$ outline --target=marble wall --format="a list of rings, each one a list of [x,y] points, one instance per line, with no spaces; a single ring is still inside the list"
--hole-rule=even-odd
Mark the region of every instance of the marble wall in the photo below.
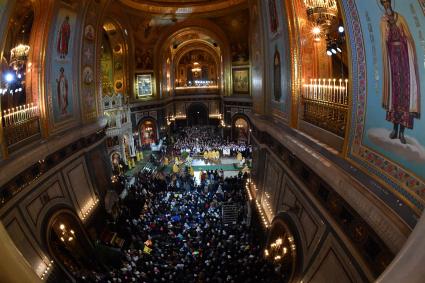
[[[275,153],[268,147],[258,143],[254,138],[254,152],[258,150],[262,153],[254,153],[254,161],[260,161],[258,166],[265,165],[264,173],[255,171],[255,181],[257,190],[254,195],[263,206],[266,216],[271,221],[283,216],[290,218],[298,235],[299,241],[297,245],[298,255],[301,259],[297,277],[304,282],[372,282],[374,278],[356,251],[341,234],[338,227],[331,220],[324,211],[305,189],[298,179],[294,177],[292,171],[282,163]],[[265,157],[261,160],[260,155]]]
[[[37,275],[41,276],[50,262],[53,258],[49,254],[46,244],[47,237],[48,221],[55,212],[65,209],[74,213],[84,224],[89,219],[83,215],[91,203],[103,197],[99,192],[106,189],[98,186],[108,184],[109,178],[107,174],[90,174],[88,166],[100,166],[99,171],[104,170],[105,164],[93,164],[93,156],[97,156],[99,152],[104,152],[104,143],[99,144],[80,151],[67,158],[53,169],[45,173],[36,181],[26,187],[0,208],[0,219],[12,240]],[[96,214],[96,208],[91,212]]]

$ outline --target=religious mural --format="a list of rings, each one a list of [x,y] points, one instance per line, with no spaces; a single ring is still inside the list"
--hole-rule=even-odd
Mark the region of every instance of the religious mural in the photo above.
[[[139,127],[141,140],[141,144],[144,145],[148,144],[155,143],[157,139],[156,136],[157,129],[156,128],[155,122],[154,122],[150,120],[146,120],[142,123],[141,123]]]
[[[249,68],[242,68],[240,69],[233,69],[232,75],[233,85],[233,93],[236,94],[249,94],[249,87],[250,83],[249,76]]]
[[[276,1],[274,0],[269,0],[268,3],[269,16],[270,26],[270,30],[272,33],[276,33],[278,30],[279,24],[277,10],[276,5]]]
[[[136,76],[136,89],[137,97],[147,97],[152,95],[153,93],[152,88],[153,90],[152,81],[152,74],[139,74],[137,75]]]
[[[264,105],[263,106],[264,101],[262,98],[264,85],[263,80],[263,69],[264,59],[263,61],[264,48],[262,42],[262,33],[263,35],[261,17],[258,15],[261,13],[260,8],[261,6],[258,0],[252,2],[250,12],[251,16],[249,42],[251,57],[251,78],[252,86],[253,109],[258,113],[263,113]]]
[[[95,31],[93,25],[89,24],[88,26],[87,24],[84,30],[84,37],[88,40],[94,40],[95,36]]]
[[[358,22],[353,19],[354,27],[360,24],[363,35],[364,41],[357,41],[358,31],[351,35],[355,41],[358,57],[354,67],[358,69],[358,93],[356,93],[354,110],[357,117],[352,120],[351,144],[350,148],[353,158],[364,163],[367,168],[373,167],[372,172],[379,175],[383,174],[389,176],[397,185],[397,189],[407,198],[420,208],[424,208],[422,200],[418,201],[417,197],[424,198],[425,158],[425,122],[420,112],[424,104],[424,88],[421,84],[424,80],[425,75],[424,60],[424,32],[425,25],[422,8],[417,0],[378,0],[373,4],[357,0],[356,4],[358,15]],[[400,188],[408,188],[407,194]],[[353,0],[345,0],[350,5]],[[363,49],[365,54],[358,52]],[[412,193],[418,194],[413,197]]]
[[[73,113],[74,92],[73,85],[73,52],[72,48],[75,35],[75,30],[76,14],[67,9],[63,8],[59,10],[54,30],[54,37],[53,42],[54,46],[53,51],[53,60],[51,69],[52,77],[52,98],[53,118],[55,123],[69,119]]]
[[[102,16],[99,11],[106,2],[96,1],[91,1],[88,8],[85,16],[81,52],[81,77],[83,84],[80,84],[81,104],[84,121],[92,121],[98,118],[100,107],[100,100],[98,100],[99,81],[96,74],[98,71],[96,64],[97,64],[95,56],[97,31],[96,29],[98,18]]]
[[[289,91],[284,91],[287,84],[290,80],[289,68],[283,68],[280,66],[290,66],[289,57],[289,42],[288,33],[279,32],[280,27],[278,21],[279,18],[283,18],[285,6],[282,1],[267,1],[267,5],[263,5],[264,13],[268,18],[264,20],[264,25],[268,26],[267,30],[268,32],[267,38],[269,38],[266,44],[268,61],[274,63],[266,65],[266,73],[265,75],[268,92],[270,93],[268,100],[271,107],[273,115],[279,118],[287,119],[289,115],[289,102],[290,96],[288,95]],[[282,30],[287,30],[286,26],[287,22],[283,21],[282,25],[285,25]]]
[[[153,68],[153,51],[152,49],[148,49],[136,48],[135,54],[136,60],[136,67],[137,69],[146,70],[152,70]]]
[[[70,38],[71,34],[71,27],[69,21],[69,17],[70,16],[66,15],[62,22],[58,31],[58,36],[56,40],[56,44],[57,48],[56,50],[61,59],[65,59],[68,54]]]
[[[273,72],[274,84],[273,86],[274,90],[274,97],[275,101],[279,102],[281,98],[282,94],[281,83],[281,65],[280,60],[281,62],[280,55],[277,49],[276,50],[274,56],[274,68]]]

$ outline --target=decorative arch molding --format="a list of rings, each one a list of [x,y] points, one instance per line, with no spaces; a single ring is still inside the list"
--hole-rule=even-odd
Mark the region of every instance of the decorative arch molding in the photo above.
[[[202,13],[213,12],[226,9],[232,8],[247,2],[246,0],[234,0],[230,1],[226,0],[222,0],[208,1],[210,3],[199,3],[200,1],[195,2],[193,1],[180,1],[183,2],[189,2],[187,3],[180,3],[177,5],[174,3],[168,3],[171,1],[143,1],[143,4],[142,1],[126,0],[121,0],[119,1],[131,8],[146,12],[158,14],[189,14]]]
[[[218,72],[221,70],[220,57],[220,51],[215,48],[212,44],[206,41],[201,40],[193,40],[187,41],[179,45],[179,46],[175,52],[173,62],[174,62],[173,71],[171,75],[172,80],[170,81],[174,89],[175,83],[179,69],[180,62],[183,57],[188,53],[192,51],[204,51],[212,57],[214,61],[214,66],[216,74],[216,79],[217,85],[220,85],[221,79]]]
[[[215,40],[220,48],[223,62],[220,75],[222,83],[221,87],[223,95],[229,95],[231,92],[230,85],[231,87],[231,53],[230,44],[224,31],[217,25],[211,21],[206,19],[189,19],[167,28],[159,38],[155,47],[154,62],[156,74],[160,75],[160,79],[156,81],[157,87],[160,90],[161,94],[164,93],[162,86],[164,78],[163,73],[164,75],[163,69],[166,64],[167,56],[170,51],[169,47],[172,46],[173,39],[180,34],[189,31],[206,35]]]
[[[295,215],[294,216],[292,211],[282,211],[277,214],[273,219],[271,223],[267,237],[267,245],[268,247],[274,237],[273,232],[279,229],[287,229],[294,239],[294,243],[296,246],[296,259],[294,265],[294,269],[290,278],[290,279],[285,282],[299,282],[302,278],[301,272],[304,268],[304,256],[303,252],[305,248],[304,243],[302,236],[299,231],[302,231],[298,227],[302,226],[298,221]]]
[[[187,122],[189,126],[194,126],[199,125],[201,126],[210,124],[209,123],[209,108],[207,104],[202,101],[197,101],[191,103],[187,105],[186,112]]]
[[[236,124],[237,120],[242,119],[247,122],[247,132],[242,134],[246,135],[246,140],[249,144],[250,138],[250,134],[249,130],[251,129],[251,122],[249,118],[246,114],[242,113],[235,113],[231,118],[231,136],[232,140],[236,139],[237,136],[238,138],[238,129],[236,128]]]
[[[121,153],[119,151],[115,150],[113,150],[109,155],[110,160],[112,163],[114,154],[117,154],[121,159]]]
[[[141,118],[140,118],[138,122],[137,123],[137,130],[140,126],[140,125],[146,121],[150,121],[156,124],[157,126],[157,120],[151,116],[145,116]]]
[[[231,116],[232,122],[232,126],[236,121],[237,119],[241,118],[247,121],[249,127],[251,127],[251,122],[249,116],[246,115],[246,114],[238,112],[238,113],[233,114],[232,118]]]
[[[51,244],[50,234],[53,226],[60,216],[64,215],[72,220],[77,226],[78,231],[82,233],[82,235],[78,235],[79,241],[83,241],[86,246],[90,249],[94,249],[89,236],[86,231],[84,225],[78,216],[74,211],[72,207],[64,204],[59,204],[49,209],[42,223],[40,234],[42,236],[40,237],[42,246],[46,251],[49,255],[62,270],[66,274],[71,278],[73,277],[63,265],[60,260],[57,259],[53,251]]]
[[[181,44],[179,46],[174,54],[174,58],[175,66],[176,68],[178,66],[182,57],[189,52],[195,50],[200,50],[204,51],[209,54],[214,58],[217,67],[219,65],[220,61],[220,55],[214,47],[213,45],[205,41],[199,40],[192,40]]]
[[[154,127],[155,127],[154,130],[155,135],[154,140],[156,140],[156,142],[159,138],[159,130],[158,123],[156,119],[150,116],[145,116],[138,121],[137,125],[137,129],[139,136],[139,140],[140,144],[143,144],[142,139],[143,139],[142,134],[142,128],[144,123],[149,121],[149,122],[153,123]]]

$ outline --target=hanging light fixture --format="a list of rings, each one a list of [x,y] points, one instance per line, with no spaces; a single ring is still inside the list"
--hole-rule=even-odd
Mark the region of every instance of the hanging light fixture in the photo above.
[[[196,72],[200,72],[201,70],[200,66],[199,68],[199,64],[198,62],[194,62],[191,71],[195,73]]]
[[[304,3],[307,9],[307,14],[310,20],[316,23],[321,26],[331,26],[336,21],[338,14],[337,4],[335,0],[304,0]]]
[[[320,37],[324,34],[328,34],[330,29],[336,22],[338,18],[338,10],[337,5],[335,0],[304,0],[304,4],[306,8],[308,19],[314,24],[312,31],[315,41],[320,41]]]
[[[22,43],[11,49],[11,53],[10,60],[11,64],[18,63],[23,61],[24,62],[27,60],[30,48],[30,46],[25,44],[22,44]]]
[[[25,44],[25,35],[26,31],[24,25],[21,32],[22,36],[22,43],[19,44],[10,50],[10,66],[14,68],[13,69],[17,71],[21,69],[25,64],[28,58],[30,47],[29,45]]]
[[[71,242],[73,241],[75,237],[75,233],[74,230],[70,229],[69,232],[67,228],[64,223],[63,225],[62,222],[59,226],[60,232],[60,240],[63,242]]]

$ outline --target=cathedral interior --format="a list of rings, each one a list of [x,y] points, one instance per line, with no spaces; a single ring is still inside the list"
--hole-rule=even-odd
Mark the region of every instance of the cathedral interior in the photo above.
[[[425,96],[425,0],[0,0],[0,282],[337,282],[425,282],[425,250],[425,118],[420,116]]]

